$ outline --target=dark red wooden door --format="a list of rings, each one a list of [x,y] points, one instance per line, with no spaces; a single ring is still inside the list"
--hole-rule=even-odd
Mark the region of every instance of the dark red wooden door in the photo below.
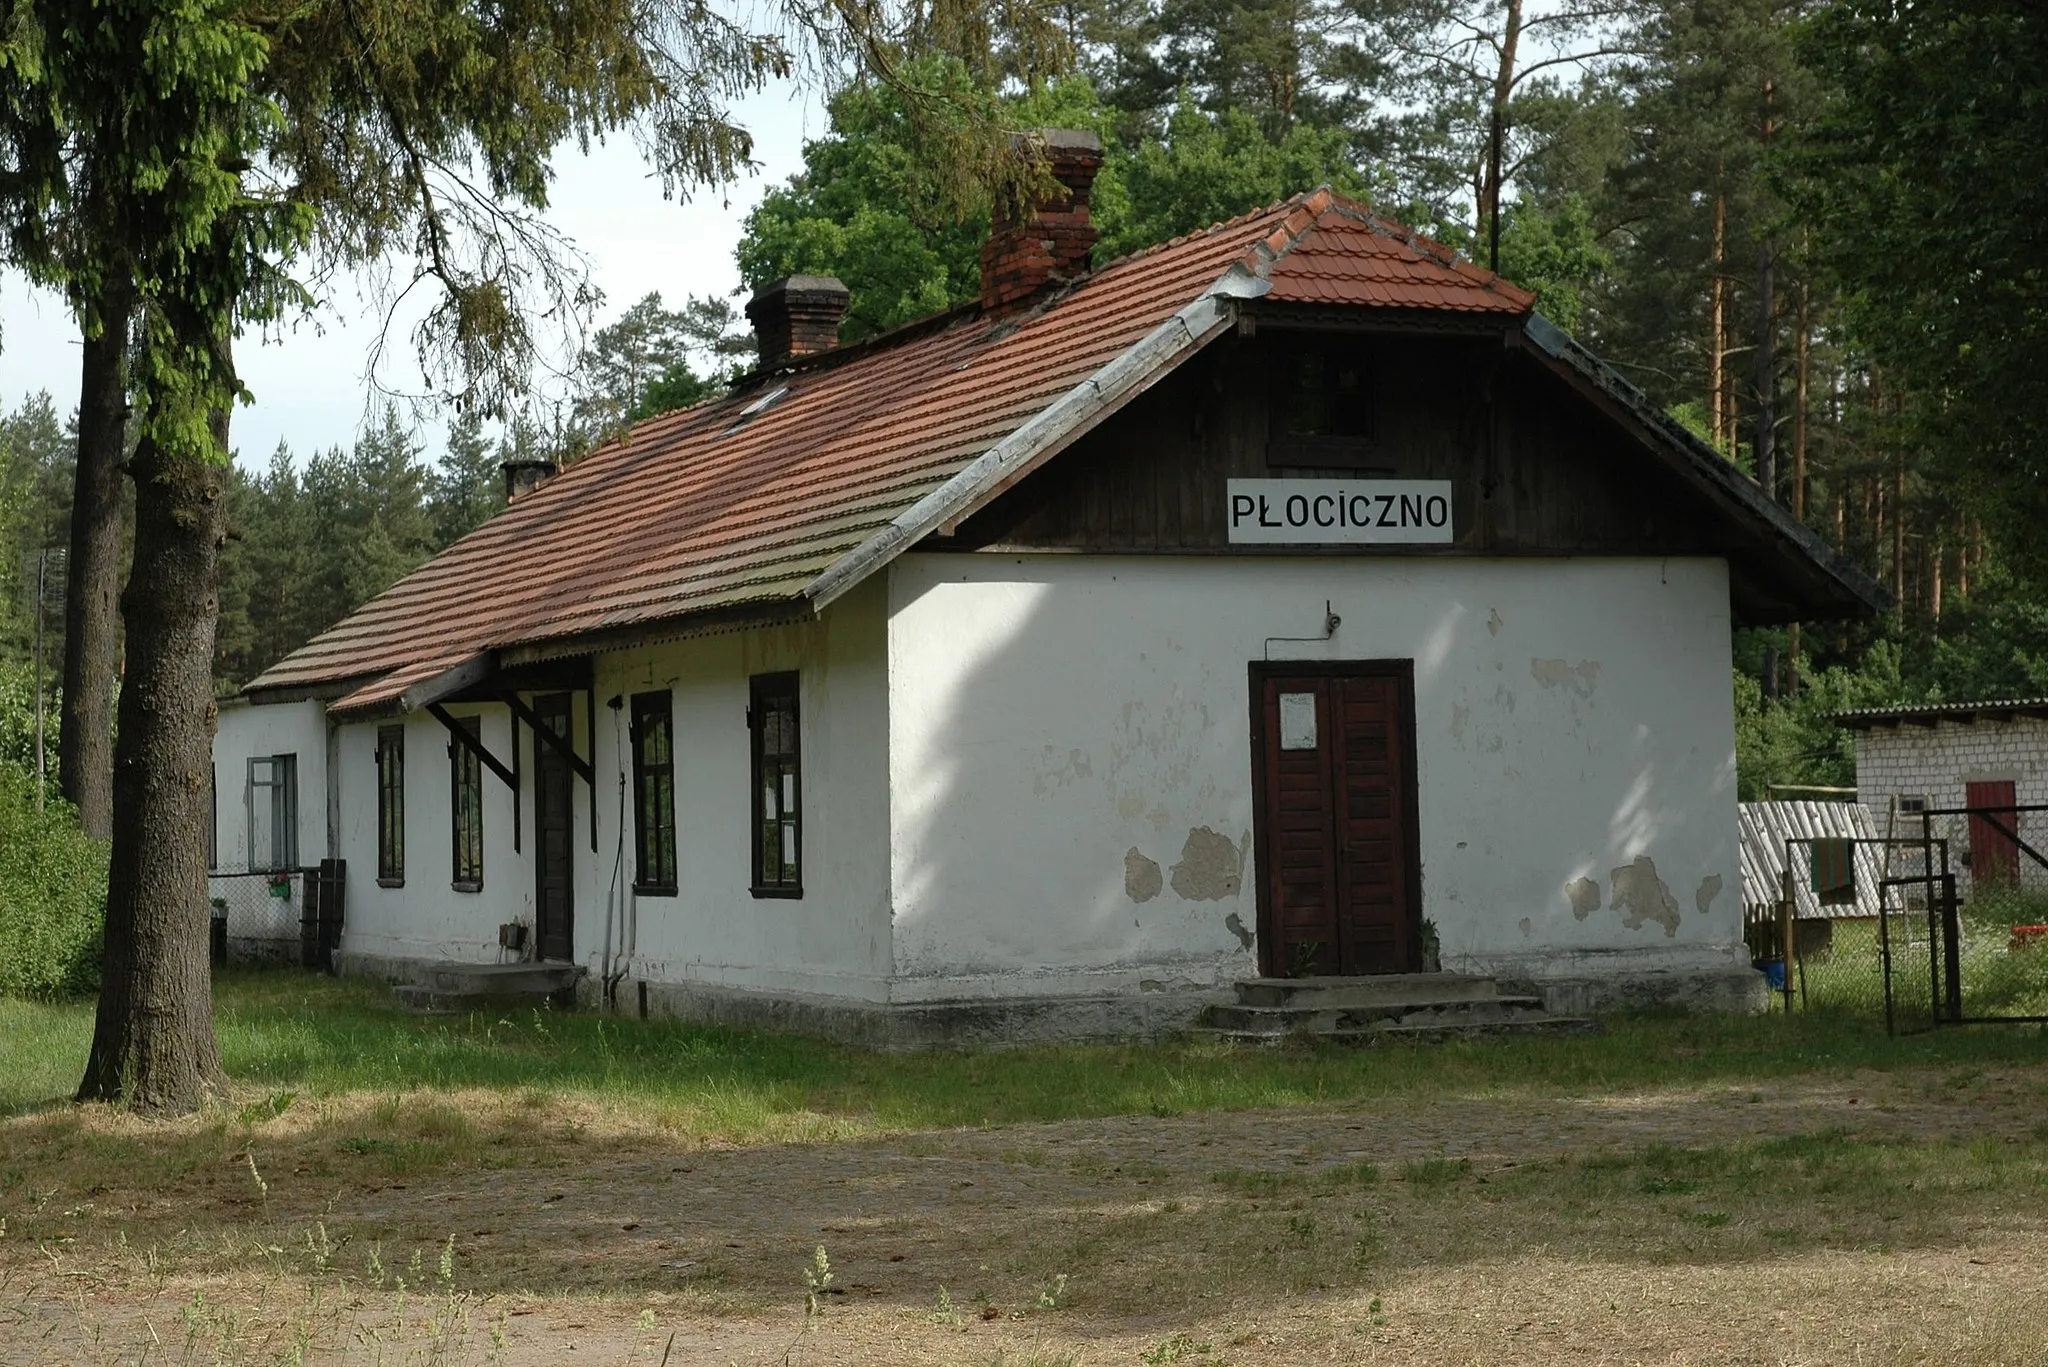
[[[2012,809],[2016,804],[2016,784],[2010,781],[1967,782],[1965,805],[1973,809],[1993,809],[1988,813],[1997,823],[1973,812],[1969,819],[1969,834],[1972,883],[1977,887],[2016,882],[2018,874],[2018,848],[2007,832],[2018,832],[2018,813]]]
[[[536,737],[533,744],[536,772],[534,814],[537,882],[535,935],[538,959],[573,960],[573,915],[572,870],[574,771],[559,751]],[[572,736],[572,697],[565,693],[539,696],[533,705],[541,723],[566,740]]]
[[[1264,888],[1264,972],[1278,976],[1409,972],[1419,967],[1419,902],[1415,880],[1414,769],[1408,747],[1412,731],[1412,699],[1406,671],[1361,667],[1355,672],[1294,675],[1268,674],[1260,680],[1261,842]]]

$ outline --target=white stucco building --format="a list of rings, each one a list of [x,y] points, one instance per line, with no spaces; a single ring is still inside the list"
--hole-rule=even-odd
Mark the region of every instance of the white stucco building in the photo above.
[[[730,397],[653,420],[515,499],[502,515],[255,681],[221,724],[221,812],[254,810],[227,778],[253,754],[299,754],[300,855],[346,861],[341,966],[400,978],[428,962],[536,955],[586,966],[587,993],[656,1011],[793,1024],[881,1042],[1112,1033],[1179,1026],[1234,979],[1263,975],[1473,971],[1532,985],[1571,1009],[1652,1000],[1742,1003],[1756,991],[1742,943],[1729,642],[1732,625],[1864,613],[1879,594],[1742,478],[1532,312],[1530,295],[1323,191],[1089,273],[1086,192],[1099,152],[1055,138],[1053,166],[1072,197],[991,240],[982,302],[851,347],[834,345],[845,293],[834,281],[797,276],[755,298],[764,364]]]

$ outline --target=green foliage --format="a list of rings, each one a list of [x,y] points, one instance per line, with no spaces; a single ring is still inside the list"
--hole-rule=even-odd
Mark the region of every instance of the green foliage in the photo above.
[[[106,897],[107,849],[79,832],[74,812],[52,793],[45,796],[43,809],[38,811],[33,774],[0,757],[0,997],[52,998],[91,991],[96,986]]]
[[[1578,329],[1587,306],[1587,297],[1610,260],[1598,239],[1587,200],[1582,195],[1570,194],[1554,209],[1546,209],[1531,199],[1523,199],[1503,209],[1500,266],[1502,275],[1537,294],[1537,309],[1568,333]]]
[[[574,405],[573,421],[579,443],[598,444],[616,435],[627,424],[674,408],[688,406],[720,390],[724,374],[740,369],[753,349],[753,336],[741,329],[738,312],[727,299],[690,297],[679,311],[664,308],[659,293],[650,293],[597,333],[578,359],[579,394]],[[700,376],[690,363],[694,357],[707,373]]]
[[[334,447],[298,465],[282,446],[260,474],[237,467],[231,472],[229,496],[230,538],[221,556],[221,615],[216,637],[215,674],[219,687],[238,687],[472,529],[503,505],[501,461],[513,455],[539,455],[540,436],[530,423],[515,423],[494,451],[474,418],[458,421],[451,430],[448,450],[437,467],[427,467],[417,437],[387,408],[350,449]]]
[[[1252,114],[1233,109],[1211,114],[1184,100],[1173,112],[1162,138],[1148,138],[1116,164],[1128,205],[1127,218],[1106,222],[1099,256],[1119,256],[1270,204],[1287,196],[1325,184],[1350,196],[1370,196],[1373,188],[1351,161],[1345,132],[1297,122],[1273,139]],[[1376,187],[1391,194],[1390,182]]]
[[[1801,34],[1800,55],[1839,87],[1796,161],[1799,206],[1820,224],[1817,253],[1844,284],[1853,332],[1903,392],[1907,424],[2004,542],[2027,578],[2048,578],[2048,556],[2038,531],[2048,510],[2048,372],[2048,275],[2041,267],[2041,224],[2048,219],[2048,179],[2039,174],[2048,121],[2042,73],[2048,66],[2048,14],[2029,0],[1937,0],[1907,5],[1888,0],[1835,0]]]
[[[804,168],[787,186],[771,191],[749,217],[736,255],[743,281],[753,289],[793,272],[835,275],[847,283],[852,295],[841,338],[856,341],[977,296],[979,288],[979,250],[990,228],[988,196],[961,198],[952,179],[933,166],[926,134],[901,92],[881,84],[859,84],[837,93],[830,103],[831,133],[804,145]],[[1003,101],[1003,116],[1015,127],[1102,128],[1107,116],[1084,78],[1068,78]],[[972,79],[962,67],[933,62],[918,68],[923,82],[958,99],[972,98]],[[1095,212],[1115,217],[1117,193],[1113,176],[1098,183]]]

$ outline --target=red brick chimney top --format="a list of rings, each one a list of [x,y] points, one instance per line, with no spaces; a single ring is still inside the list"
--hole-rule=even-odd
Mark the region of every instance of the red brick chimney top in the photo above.
[[[998,208],[981,254],[982,281],[981,302],[984,315],[998,315],[1019,307],[1046,289],[1087,274],[1090,253],[1099,236],[1090,218],[1089,195],[1104,158],[1102,144],[1094,132],[1051,129],[1013,136],[1012,145],[1016,155],[1042,157],[1056,185],[1036,201],[1024,223],[1013,223],[1006,209]]]

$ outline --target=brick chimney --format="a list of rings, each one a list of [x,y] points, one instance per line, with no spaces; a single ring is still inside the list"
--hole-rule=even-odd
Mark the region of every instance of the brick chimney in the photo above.
[[[791,360],[813,355],[837,347],[839,328],[850,299],[848,288],[834,276],[792,275],[774,281],[757,291],[744,309],[754,326],[758,342],[760,370],[770,370]]]
[[[1104,158],[1101,142],[1093,132],[1057,129],[1012,136],[1014,154],[1042,156],[1056,185],[1035,203],[1026,222],[1013,223],[1006,209],[999,207],[981,254],[982,283],[981,302],[984,314],[1002,314],[1026,302],[1048,287],[1086,275],[1090,251],[1100,236],[1090,218],[1089,195]]]

